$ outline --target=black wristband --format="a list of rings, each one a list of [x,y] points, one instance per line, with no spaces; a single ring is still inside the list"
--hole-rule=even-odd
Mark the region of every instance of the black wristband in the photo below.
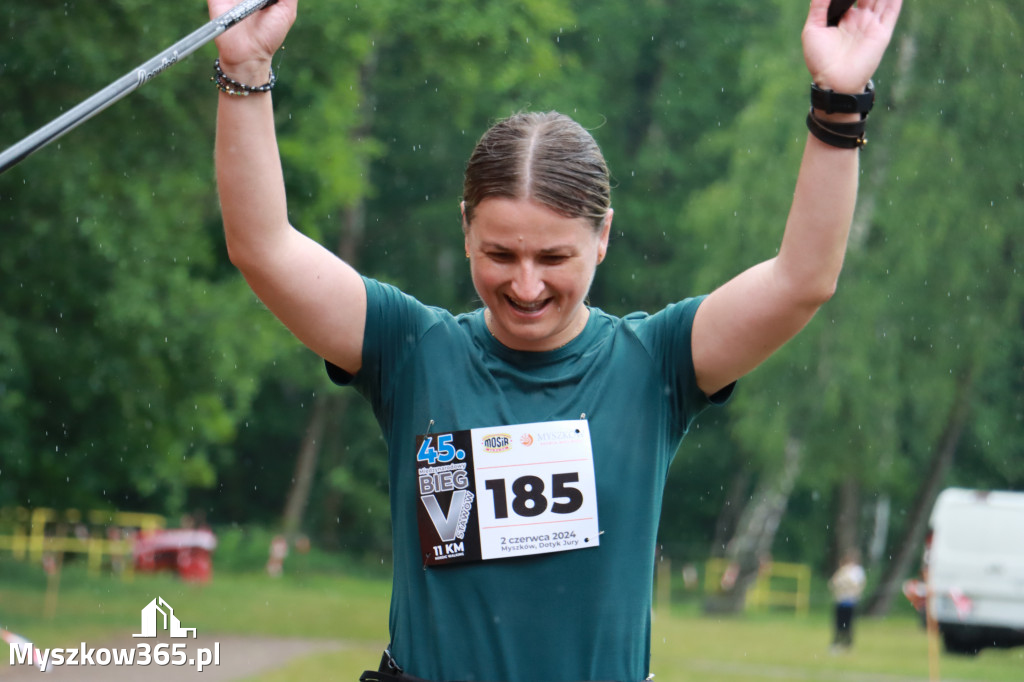
[[[812,107],[824,111],[828,114],[839,113],[855,113],[860,114],[862,119],[866,118],[873,106],[875,97],[873,83],[869,81],[864,92],[859,94],[838,93],[832,90],[822,89],[813,82],[811,86],[811,94],[810,98]]]
[[[819,140],[831,146],[843,149],[859,149],[867,144],[865,133],[866,125],[864,121],[845,123],[840,123],[821,120],[814,116],[813,109],[808,114],[806,122],[809,131]]]

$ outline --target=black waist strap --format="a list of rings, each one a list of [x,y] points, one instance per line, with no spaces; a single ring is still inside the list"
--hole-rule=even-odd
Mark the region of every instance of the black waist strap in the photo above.
[[[389,650],[385,648],[379,667],[377,671],[365,671],[359,678],[360,682],[430,682],[422,678],[415,677],[407,674],[398,665],[391,655]],[[646,679],[652,680],[653,674]]]
[[[389,650],[385,648],[379,667],[377,671],[365,671],[359,678],[360,682],[430,682],[424,679],[405,674],[392,657]]]

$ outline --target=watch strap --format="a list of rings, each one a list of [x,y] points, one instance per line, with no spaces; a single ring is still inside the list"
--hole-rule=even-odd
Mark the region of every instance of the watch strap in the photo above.
[[[873,84],[870,80],[863,93],[856,94],[840,93],[830,90],[821,88],[813,82],[811,86],[811,106],[828,114],[839,113],[860,114],[861,118],[865,118],[872,108],[874,103],[875,95]]]
[[[860,149],[868,143],[865,135],[866,123],[863,119],[857,122],[844,123],[820,120],[814,114],[813,108],[808,114],[806,122],[809,131],[819,140],[831,146],[843,149]]]

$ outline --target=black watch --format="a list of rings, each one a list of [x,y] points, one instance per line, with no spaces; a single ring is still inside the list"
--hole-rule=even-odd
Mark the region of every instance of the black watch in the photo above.
[[[832,90],[824,90],[812,82],[811,89],[811,106],[816,109],[823,110],[828,114],[837,113],[859,113],[862,119],[866,117],[873,107],[875,96],[873,82],[869,81],[863,93],[857,94],[838,93]]]

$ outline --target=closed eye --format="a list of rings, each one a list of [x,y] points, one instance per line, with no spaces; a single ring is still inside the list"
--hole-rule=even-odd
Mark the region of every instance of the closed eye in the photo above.
[[[488,258],[499,263],[510,263],[514,261],[515,257],[513,253],[504,251],[493,251],[487,253]]]

